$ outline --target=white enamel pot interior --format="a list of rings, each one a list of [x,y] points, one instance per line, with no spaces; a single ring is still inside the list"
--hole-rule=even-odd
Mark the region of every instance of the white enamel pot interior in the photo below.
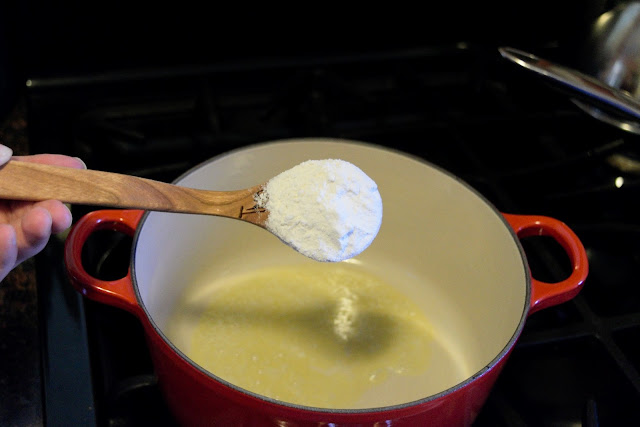
[[[524,254],[517,237],[502,215],[478,193],[454,176],[417,158],[369,144],[331,139],[302,139],[271,142],[243,148],[212,159],[190,171],[177,180],[176,184],[201,189],[231,190],[249,187],[262,182],[308,159],[340,158],[357,165],[378,184],[384,207],[382,226],[377,237],[365,251],[351,261],[404,292],[426,312],[433,328],[434,346],[430,362],[432,368],[418,387],[399,387],[394,392],[400,401],[413,401],[418,396],[426,398],[467,381],[501,359],[517,339],[529,311],[530,276]],[[179,301],[205,283],[223,277],[274,265],[316,263],[287,246],[265,230],[247,223],[226,218],[153,212],[143,218],[136,237],[132,262],[134,283],[141,305],[152,323],[178,353],[188,359],[188,341],[179,337],[169,338],[166,333],[167,325]]]

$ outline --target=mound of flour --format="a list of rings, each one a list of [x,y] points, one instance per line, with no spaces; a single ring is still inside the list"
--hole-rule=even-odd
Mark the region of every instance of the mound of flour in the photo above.
[[[356,256],[369,246],[378,233],[382,219],[382,201],[376,183],[360,169],[349,162],[337,159],[309,160],[279,174],[268,181],[261,192],[255,196],[257,205],[268,210],[269,214],[266,224],[266,228],[287,244],[306,256],[319,261],[337,262]]]

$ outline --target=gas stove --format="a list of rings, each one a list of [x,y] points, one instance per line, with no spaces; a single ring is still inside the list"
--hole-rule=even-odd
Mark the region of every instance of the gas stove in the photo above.
[[[124,173],[170,182],[190,168],[217,154],[252,143],[295,137],[335,137],[370,142],[408,152],[450,171],[474,187],[502,212],[553,216],[569,225],[584,243],[590,262],[590,274],[580,294],[571,301],[531,315],[475,426],[549,425],[631,425],[640,423],[640,353],[635,344],[640,338],[640,291],[634,279],[640,260],[639,210],[640,138],[600,122],[582,112],[566,96],[504,61],[493,46],[456,43],[421,48],[261,60],[228,61],[222,64],[132,70],[37,78],[28,81],[28,115],[31,151],[61,153],[81,157],[90,168]],[[140,323],[129,313],[85,299],[70,286],[63,265],[63,241],[53,240],[36,259],[42,340],[44,418],[48,425],[175,425],[160,393]],[[105,280],[123,277],[128,268],[131,239],[117,232],[103,231],[92,236],[84,249],[85,267],[94,276]],[[563,251],[552,241],[537,237],[521,240],[534,277],[551,283],[567,277],[570,266]],[[100,207],[72,206],[75,218]],[[552,49],[536,53],[553,58]]]

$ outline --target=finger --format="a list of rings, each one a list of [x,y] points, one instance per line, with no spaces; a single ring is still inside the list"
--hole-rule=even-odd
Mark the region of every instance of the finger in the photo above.
[[[47,164],[58,166],[68,167],[80,169],[86,169],[86,165],[80,158],[63,155],[55,154],[35,154],[37,155],[21,156],[14,156],[13,158],[14,160],[23,161],[34,163]]]
[[[2,165],[9,161],[11,158],[13,153],[11,149],[8,147],[4,145],[0,144],[0,165]]]
[[[65,204],[57,200],[49,200],[35,203],[34,206],[42,207],[48,211],[52,220],[51,229],[51,233],[58,233],[63,231],[70,227],[72,222],[72,214]]]
[[[19,227],[16,227],[16,238],[18,251],[16,263],[18,264],[40,252],[46,245],[51,234],[52,220],[51,216],[48,210],[40,206],[35,205],[24,214],[20,220]]]
[[[16,265],[17,251],[16,234],[12,226],[5,224],[0,224],[0,281],[4,279]]]

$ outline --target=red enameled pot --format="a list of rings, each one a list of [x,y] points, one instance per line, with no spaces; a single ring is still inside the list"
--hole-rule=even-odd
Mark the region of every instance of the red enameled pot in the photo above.
[[[87,298],[132,312],[143,325],[160,387],[176,419],[183,425],[274,425],[279,426],[378,425],[470,425],[478,414],[516,342],[528,316],[538,310],[568,301],[578,293],[588,274],[587,255],[578,237],[563,222],[544,216],[502,214],[480,194],[458,178],[429,163],[400,152],[357,141],[312,138],[269,142],[242,148],[211,159],[178,178],[176,184],[194,188],[228,190],[250,187],[309,159],[341,158],[358,166],[377,182],[384,206],[383,225],[372,245],[350,262],[393,285],[415,284],[410,297],[425,310],[433,327],[434,345],[447,350],[431,358],[427,378],[411,398],[384,406],[326,408],[287,403],[238,387],[192,361],[180,340],[169,338],[166,325],[183,294],[205,277],[211,280],[273,265],[297,265],[314,262],[291,249],[263,229],[226,218],[129,210],[105,210],[88,213],[73,226],[66,243],[65,260],[73,286]],[[82,266],[82,247],[95,230],[116,230],[134,237],[129,275],[116,281],[101,281],[89,275]],[[532,278],[520,238],[549,235],[564,249],[572,266],[570,276],[553,285]]]

